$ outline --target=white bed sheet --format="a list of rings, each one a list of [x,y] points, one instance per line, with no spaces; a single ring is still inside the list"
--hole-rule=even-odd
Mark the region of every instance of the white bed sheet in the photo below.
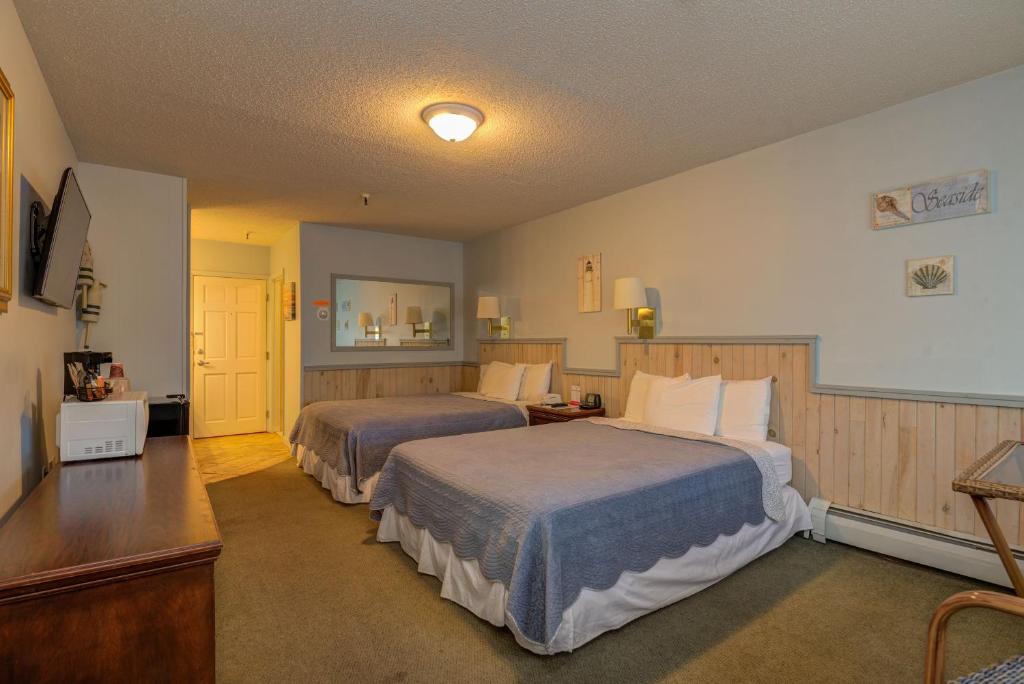
[[[453,392],[453,395],[485,401],[497,402],[512,405],[519,409],[524,418],[529,419],[529,413],[526,407],[528,405],[537,403],[536,401],[518,400],[513,401],[495,397],[486,396],[477,392]]]
[[[766,451],[769,455],[780,485],[788,484],[792,479],[792,452],[789,446],[778,443],[768,441],[750,440],[737,440],[756,446]]]
[[[320,482],[324,489],[328,489],[335,500],[342,503],[350,504],[369,503],[379,478],[379,473],[375,473],[362,482],[362,491],[356,490],[351,476],[339,474],[327,461],[319,457],[314,450],[297,444],[292,444],[296,460],[296,465]]]
[[[767,518],[757,526],[745,525],[734,535],[720,537],[708,547],[695,547],[679,558],[663,558],[645,573],[624,572],[614,586],[602,591],[584,589],[574,603],[564,610],[561,624],[550,644],[538,644],[525,638],[506,614],[507,589],[500,583],[483,578],[476,560],[457,558],[449,544],[435,540],[428,530],[417,527],[391,507],[384,510],[376,538],[382,542],[399,542],[403,550],[418,562],[418,571],[441,579],[441,596],[466,608],[479,617],[497,626],[508,626],[521,646],[535,653],[550,654],[576,649],[604,632],[616,629],[637,618],[703,590],[782,544],[795,534],[811,527],[809,510],[798,493],[791,487],[783,486],[782,491],[786,512],[783,520],[777,522]]]

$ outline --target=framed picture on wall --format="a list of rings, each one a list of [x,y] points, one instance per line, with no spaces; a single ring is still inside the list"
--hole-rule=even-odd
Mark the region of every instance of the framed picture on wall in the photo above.
[[[579,256],[577,264],[578,296],[578,309],[579,313],[600,312],[602,308],[601,293],[601,253]]]
[[[906,295],[912,297],[942,295],[950,295],[955,293],[954,280],[955,256],[943,256],[906,260]]]
[[[288,281],[282,289],[282,316],[284,321],[292,321],[296,320],[296,285],[295,281]]]
[[[0,313],[6,312],[13,293],[13,192],[14,170],[13,165],[14,143],[14,93],[2,70],[0,70]]]
[[[872,228],[877,230],[899,226],[988,213],[990,209],[989,200],[989,174],[987,169],[980,169],[959,175],[933,179],[911,186],[892,189],[872,195]]]
[[[387,325],[392,327],[398,325],[398,294],[396,293],[390,295],[388,301]]]

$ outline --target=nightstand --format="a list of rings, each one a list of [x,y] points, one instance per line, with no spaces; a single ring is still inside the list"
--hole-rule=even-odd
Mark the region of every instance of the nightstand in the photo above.
[[[556,408],[539,405],[527,405],[530,426],[554,423],[566,422],[578,419],[604,416],[605,408],[589,409],[583,409],[570,407]]]

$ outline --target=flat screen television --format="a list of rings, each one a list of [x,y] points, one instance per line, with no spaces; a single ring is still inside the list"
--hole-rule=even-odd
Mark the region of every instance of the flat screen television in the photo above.
[[[64,308],[71,308],[74,303],[78,273],[86,241],[91,215],[72,169],[68,167],[64,172],[49,215],[44,220],[45,224],[33,227],[40,232],[35,238],[36,246],[36,268],[33,291],[33,297],[49,304]]]

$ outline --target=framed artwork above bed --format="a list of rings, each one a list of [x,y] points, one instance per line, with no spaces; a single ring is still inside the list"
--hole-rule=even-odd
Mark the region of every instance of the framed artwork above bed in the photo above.
[[[601,290],[601,253],[579,256],[577,264],[578,296],[578,310],[581,313],[598,312],[602,311]]]

